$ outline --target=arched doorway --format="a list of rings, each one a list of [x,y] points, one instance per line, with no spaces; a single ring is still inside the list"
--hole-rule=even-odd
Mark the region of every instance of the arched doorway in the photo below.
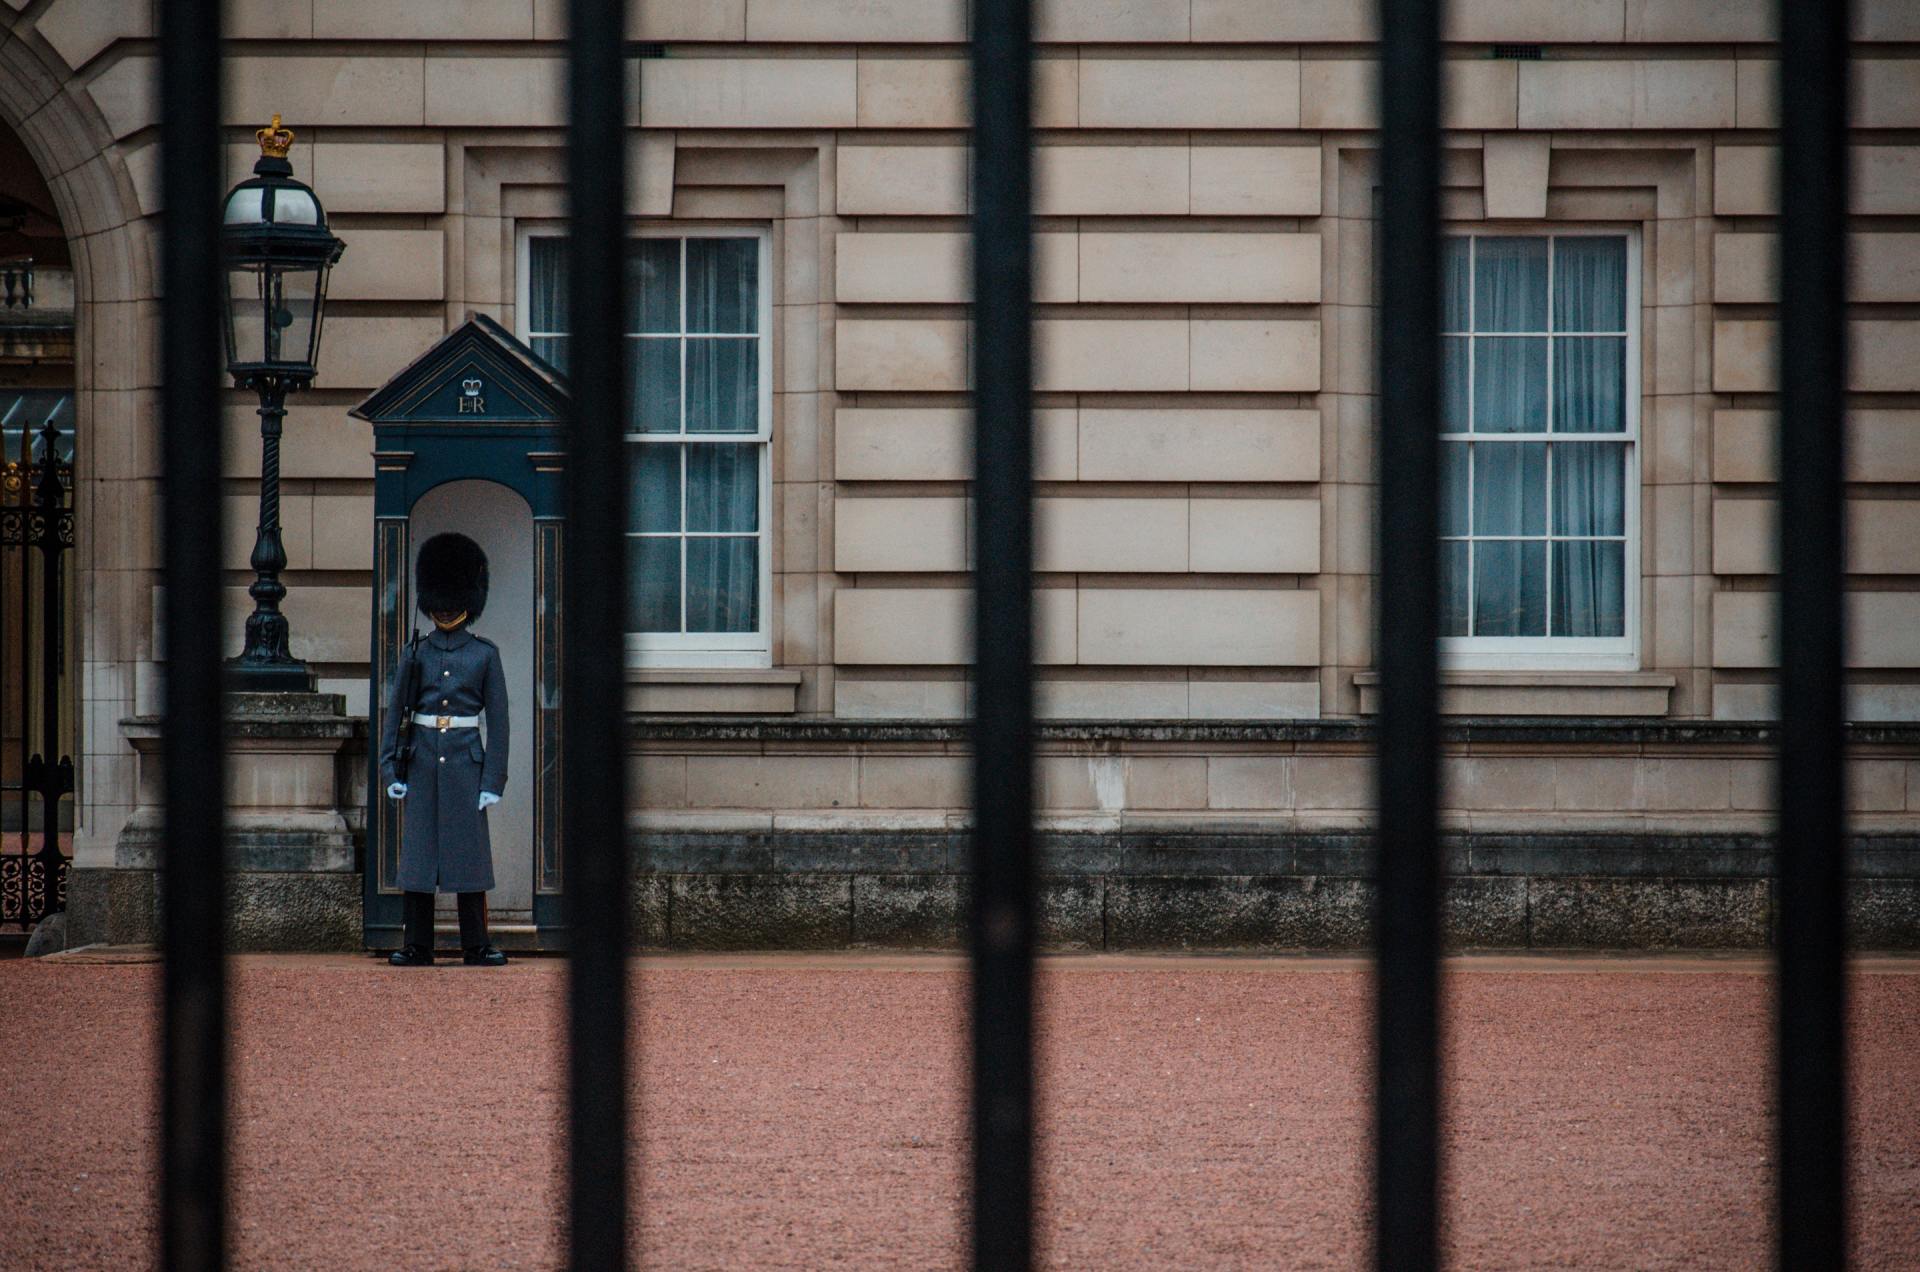
[[[533,921],[534,885],[533,755],[532,730],[534,695],[534,530],[532,509],[523,496],[505,485],[482,479],[463,479],[440,484],[419,497],[410,512],[413,549],[441,531],[458,531],[476,540],[489,559],[490,587],[486,610],[473,629],[499,646],[508,686],[509,717],[512,727],[505,800],[488,814],[496,880],[488,905],[497,924],[529,926]],[[440,907],[450,919],[454,898],[443,894]]]
[[[19,136],[0,125],[0,934],[22,935],[48,914],[64,909],[71,852],[76,741],[74,608],[75,317],[77,292],[66,238],[50,188]]]

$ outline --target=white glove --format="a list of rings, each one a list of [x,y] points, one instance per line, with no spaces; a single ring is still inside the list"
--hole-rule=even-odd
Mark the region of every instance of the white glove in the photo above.
[[[395,782],[389,785],[386,792],[389,798],[396,800],[404,799],[408,791],[407,783]]]
[[[500,795],[489,792],[483,792],[479,795],[477,809],[483,811],[493,804],[499,803],[501,799]]]

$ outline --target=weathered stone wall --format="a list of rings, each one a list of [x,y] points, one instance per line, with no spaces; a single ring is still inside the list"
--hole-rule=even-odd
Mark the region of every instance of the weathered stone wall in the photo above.
[[[228,945],[234,950],[350,950],[361,946],[361,863],[364,857],[364,819],[358,813],[367,746],[365,719],[346,716],[340,694],[227,694],[223,723],[229,754],[226,841]],[[69,879],[69,944],[159,942],[165,893],[162,865],[165,828],[160,718],[135,716],[122,725],[140,760],[137,805],[120,830],[111,867],[77,867]]]
[[[1039,939],[1049,948],[1072,950],[1182,949],[1355,950],[1369,947],[1374,889],[1364,835],[1060,833],[1041,836]],[[964,946],[968,888],[965,839],[959,833],[858,831],[847,834],[790,831],[771,834],[713,832],[643,836],[637,841],[634,910],[636,939],[650,947],[699,949],[899,947],[956,948]],[[1760,837],[1644,834],[1569,836],[1458,832],[1446,837],[1442,913],[1444,940],[1459,949],[1741,949],[1771,945],[1775,905],[1771,852]],[[1848,902],[1850,941],[1859,949],[1920,949],[1920,881],[1913,866],[1920,838],[1855,838]]]
[[[1043,939],[1060,948],[1360,948],[1367,944],[1371,889],[1369,728],[1360,722],[1285,724],[1042,724],[1037,749]],[[1461,719],[1448,725],[1443,821],[1446,934],[1456,946],[1482,948],[1748,948],[1769,945],[1774,904],[1769,820],[1773,729],[1759,724]],[[646,804],[634,827],[636,932],[651,946],[707,948],[958,945],[963,930],[967,863],[967,735],[959,725],[651,722],[636,726],[635,784]],[[1861,948],[1920,948],[1920,772],[1911,725],[1854,728],[1850,918]]]
[[[1371,712],[1373,122],[1368,5],[1230,0],[1044,0],[1037,6],[1039,714],[1055,720],[1353,720]],[[772,330],[771,656],[765,668],[634,667],[635,712],[857,721],[958,719],[968,709],[967,176],[964,0],[649,0],[632,34],[663,54],[633,60],[631,108],[637,222],[757,228],[770,235]],[[1770,3],[1594,0],[1572,5],[1462,0],[1449,6],[1444,214],[1454,227],[1625,229],[1637,243],[1632,656],[1602,669],[1532,662],[1451,672],[1446,709],[1466,715],[1761,720],[1773,713],[1772,463],[1776,77]],[[229,176],[251,162],[251,132],[277,111],[300,133],[293,166],[319,190],[349,248],[334,281],[319,384],[292,404],[284,447],[283,511],[295,648],[358,713],[367,703],[372,486],[368,434],[345,411],[474,309],[514,326],[522,313],[521,237],[564,217],[563,6],[556,0],[394,4],[344,0],[233,0],[228,19]],[[79,321],[81,750],[77,865],[106,870],[141,796],[121,719],[156,711],[165,654],[158,641],[155,229],[161,208],[152,6],[143,0],[49,0],[0,11],[0,114],[41,162],[73,240]],[[1853,716],[1866,722],[1920,719],[1920,234],[1920,5],[1861,0],[1856,24],[1849,579]],[[1463,754],[1451,761],[1466,828],[1665,836],[1759,832],[1765,754],[1677,736],[1661,751],[1622,742]],[[1284,754],[1197,742],[1181,751],[1050,752],[1042,766],[1048,824],[1163,819],[1226,836],[1260,825],[1337,830],[1364,815],[1359,741]],[[804,830],[837,790],[901,820],[954,816],[958,758],[934,748],[849,759],[828,742],[795,740],[780,757],[695,749],[656,765],[647,816]],[[252,402],[233,392],[225,413],[231,640],[238,643],[259,450]],[[1913,833],[1900,740],[1861,758],[1856,813],[1862,835]],[[1494,58],[1494,43],[1538,44],[1538,60]],[[941,798],[884,794],[886,784],[926,780]]]

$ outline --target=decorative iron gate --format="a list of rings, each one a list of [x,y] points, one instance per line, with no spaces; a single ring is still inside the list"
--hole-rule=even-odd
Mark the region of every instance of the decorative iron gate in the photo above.
[[[7,457],[0,475],[0,607],[0,676],[10,682],[0,686],[5,718],[0,764],[7,820],[0,824],[0,927],[28,928],[65,908],[70,861],[61,804],[75,789],[73,760],[63,752],[67,653],[67,551],[74,546],[72,397],[64,392],[41,390],[13,394],[0,425]]]

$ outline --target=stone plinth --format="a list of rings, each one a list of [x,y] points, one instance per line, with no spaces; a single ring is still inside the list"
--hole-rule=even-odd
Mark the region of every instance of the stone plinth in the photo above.
[[[360,948],[361,891],[359,865],[365,766],[366,721],[345,715],[343,695],[311,693],[265,694],[237,693],[226,696],[225,716],[229,769],[227,828],[229,943],[233,950],[344,950]],[[160,864],[164,823],[160,716],[123,719],[122,729],[138,758],[138,806],[119,834],[112,869],[75,870],[69,884],[72,945],[99,940],[119,944],[158,941],[160,927]]]

